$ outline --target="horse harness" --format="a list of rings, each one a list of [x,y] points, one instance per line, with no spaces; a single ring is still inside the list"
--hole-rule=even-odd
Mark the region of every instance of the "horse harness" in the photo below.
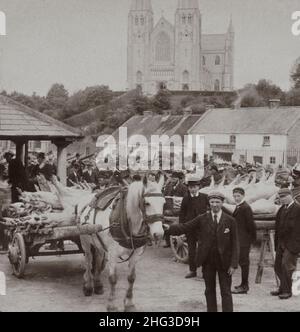
[[[131,221],[127,218],[126,209],[127,188],[122,188],[114,199],[114,201],[110,217],[110,226],[100,231],[101,232],[109,229],[111,237],[122,247],[133,251],[125,261],[120,257],[122,261],[121,263],[126,262],[131,258],[135,251],[135,250],[146,246],[149,239],[149,225],[158,221],[163,220],[163,215],[159,214],[147,215],[146,210],[146,204],[145,198],[152,197],[164,197],[162,193],[146,193],[143,191],[140,204],[140,209],[142,213],[143,220],[138,234],[133,234]],[[93,201],[81,210],[80,214],[81,216],[88,207],[89,211],[84,219],[84,224],[88,223],[88,221],[92,212],[94,213],[93,218],[93,224],[96,225],[96,218],[99,210]],[[95,233],[102,247],[107,252],[108,250],[99,233]]]

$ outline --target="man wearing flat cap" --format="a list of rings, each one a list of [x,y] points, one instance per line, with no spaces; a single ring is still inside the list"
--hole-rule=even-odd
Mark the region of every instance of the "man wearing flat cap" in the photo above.
[[[234,218],[222,211],[224,199],[224,195],[218,192],[211,192],[208,197],[211,211],[197,217],[187,223],[169,226],[164,226],[167,228],[166,233],[172,235],[179,235],[189,233],[193,233],[197,234],[198,244],[198,251],[197,262],[199,267],[203,266],[203,274],[206,288],[205,293],[208,312],[217,312],[216,281],[216,277],[218,273],[222,299],[222,306],[223,312],[233,312],[233,303],[231,291],[232,276],[235,270],[238,266],[239,246],[236,222]]]
[[[279,195],[282,206],[278,212],[276,217],[275,232],[275,246],[276,252],[275,267],[275,271],[280,281],[280,285],[278,290],[270,293],[273,296],[279,296],[280,299],[284,300],[289,299],[292,295],[292,277],[297,265],[297,258],[300,252],[300,206],[293,200],[292,193],[288,188],[279,189]]]
[[[239,264],[241,268],[242,280],[241,285],[235,287],[233,291],[234,294],[247,294],[249,290],[249,278],[250,256],[251,245],[255,242],[256,238],[256,227],[253,216],[253,212],[249,204],[245,200],[245,192],[243,188],[238,187],[233,189],[233,196],[236,204],[236,208],[233,214],[237,224],[239,239],[240,249]]]
[[[183,224],[194,219],[198,216],[204,214],[207,210],[209,205],[207,195],[199,192],[200,188],[200,183],[201,179],[195,176],[191,176],[188,180],[188,193],[183,199],[181,206],[179,217],[179,223]],[[189,268],[189,272],[186,276],[186,278],[193,278],[197,276],[197,266],[196,262],[197,244],[197,238],[196,234],[192,232],[186,234],[187,238],[188,248]]]

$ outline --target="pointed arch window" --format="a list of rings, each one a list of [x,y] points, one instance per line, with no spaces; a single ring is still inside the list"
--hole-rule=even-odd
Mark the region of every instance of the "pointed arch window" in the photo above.
[[[155,52],[155,60],[164,62],[167,61],[171,61],[171,42],[170,38],[165,32],[161,32],[158,36],[156,43]]]
[[[186,16],[184,13],[182,16],[182,23],[185,24],[186,24]]]
[[[191,24],[192,24],[193,19],[192,14],[189,14],[188,17],[188,23]]]
[[[183,83],[189,83],[189,73],[186,69],[183,73],[182,79],[183,77]]]
[[[206,57],[204,55],[202,58],[203,66],[207,65],[206,64]]]
[[[135,18],[135,25],[138,25],[139,21],[139,19],[137,15]]]
[[[217,78],[217,80],[215,80],[214,87],[215,92],[216,91],[220,91],[220,82]]]
[[[140,19],[141,25],[144,25],[145,24],[145,20],[144,16],[141,16]]]
[[[215,65],[220,65],[221,63],[221,59],[219,55],[217,55],[215,59]]]
[[[138,84],[142,83],[143,77],[143,75],[141,71],[138,71],[136,77],[136,81]]]

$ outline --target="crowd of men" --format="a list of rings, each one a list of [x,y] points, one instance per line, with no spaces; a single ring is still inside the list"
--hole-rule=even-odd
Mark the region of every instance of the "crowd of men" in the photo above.
[[[228,167],[220,167],[212,163],[206,163],[203,179],[190,174],[186,182],[186,175],[182,172],[151,172],[147,174],[148,181],[157,181],[162,174],[166,177],[163,192],[166,200],[164,215],[179,215],[179,224],[170,226],[165,225],[166,230],[165,235],[166,247],[170,247],[170,236],[186,234],[187,238],[189,257],[189,271],[185,278],[189,279],[197,277],[197,270],[201,265],[205,284],[205,293],[208,311],[217,311],[216,278],[218,274],[221,293],[223,311],[233,311],[233,301],[232,294],[247,294],[250,288],[249,283],[250,252],[252,246],[256,239],[256,228],[252,211],[250,205],[246,202],[244,189],[240,187],[234,188],[232,194],[235,200],[236,208],[233,214],[223,208],[225,198],[221,192],[211,192],[208,196],[199,192],[201,188],[209,185],[212,177],[216,184],[227,180],[225,176],[247,175],[248,181],[252,181],[259,169],[251,165],[242,166],[233,164]],[[280,202],[282,206],[276,216],[276,230],[275,239],[276,254],[275,271],[280,281],[280,286],[278,290],[272,292],[271,295],[283,300],[289,299],[292,295],[292,277],[297,265],[297,259],[300,252],[300,205],[295,198],[295,194],[300,187],[300,167],[295,167],[291,172],[282,168],[277,171],[278,175],[276,183],[280,189],[279,194]],[[48,181],[56,172],[56,162],[52,153],[47,154],[41,153],[31,155],[26,170],[21,161],[17,160],[11,151],[3,154],[9,169],[5,173],[5,167],[0,168],[2,179],[7,178],[11,185],[12,195],[12,202],[17,202],[19,198],[19,190],[35,191],[42,185],[38,178],[42,175]],[[92,188],[105,188],[114,182],[125,185],[133,181],[140,181],[142,177],[138,174],[132,174],[128,171],[99,171],[94,163],[90,160],[83,162],[78,153],[75,159],[70,162],[67,171],[67,186],[79,186],[83,183],[88,184]],[[241,284],[235,286],[232,290],[232,275],[239,265],[241,269]],[[179,208],[174,206],[173,197],[181,197],[182,201]],[[267,177],[271,176],[274,171],[266,168]]]

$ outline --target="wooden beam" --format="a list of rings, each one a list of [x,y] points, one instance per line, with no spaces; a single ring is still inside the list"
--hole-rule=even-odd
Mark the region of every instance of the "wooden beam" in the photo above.
[[[66,185],[67,179],[67,146],[71,143],[64,140],[58,140],[60,141],[56,141],[52,142],[57,146],[57,175],[60,181],[63,185]]]

